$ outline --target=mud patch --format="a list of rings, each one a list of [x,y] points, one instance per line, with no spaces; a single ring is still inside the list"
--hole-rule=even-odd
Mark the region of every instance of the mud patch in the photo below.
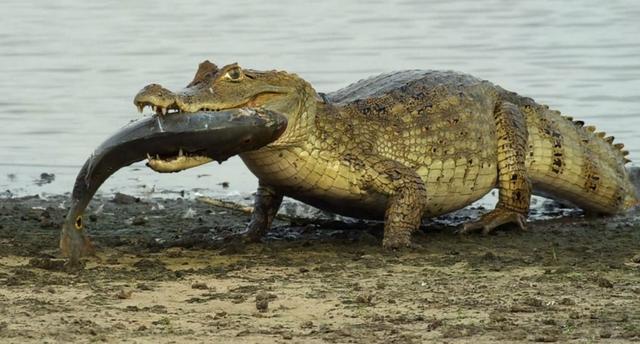
[[[98,256],[86,260],[86,269],[74,274],[64,273],[57,248],[58,232],[66,211],[66,196],[46,198],[32,197],[0,200],[0,342],[84,341],[189,342],[215,341],[234,343],[345,343],[420,343],[430,341],[454,343],[604,341],[640,340],[640,224],[636,217],[584,218],[576,214],[561,219],[531,222],[527,232],[504,230],[488,236],[458,236],[446,221],[428,222],[414,238],[420,248],[392,253],[380,248],[382,229],[380,223],[331,221],[313,224],[279,220],[263,243],[246,245],[235,239],[249,220],[246,214],[179,198],[169,200],[96,197],[87,213],[87,229],[98,248]]]

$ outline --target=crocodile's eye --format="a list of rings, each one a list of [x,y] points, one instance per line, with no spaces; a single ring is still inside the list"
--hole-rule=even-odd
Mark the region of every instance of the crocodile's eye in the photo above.
[[[226,73],[224,76],[224,78],[230,81],[239,81],[242,79],[243,75],[243,74],[240,68],[233,68],[226,72]]]
[[[82,228],[83,223],[82,222],[82,217],[80,216],[79,215],[76,219],[75,224],[76,229],[78,229],[78,230]]]

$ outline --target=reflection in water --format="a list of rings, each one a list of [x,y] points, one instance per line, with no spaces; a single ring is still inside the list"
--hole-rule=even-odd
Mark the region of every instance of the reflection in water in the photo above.
[[[603,2],[598,0],[570,1],[537,0],[510,2],[502,0],[476,1],[371,1],[349,2],[332,0],[317,2],[280,1],[276,7],[269,2],[245,0],[161,2],[142,0],[133,2],[62,0],[57,2],[5,0],[0,5],[3,16],[0,33],[0,95],[0,189],[18,193],[69,192],[79,167],[102,140],[138,115],[130,100],[142,86],[156,81],[174,90],[188,84],[199,62],[207,58],[220,65],[235,62],[254,69],[282,69],[295,72],[310,81],[320,91],[332,91],[369,75],[401,69],[452,69],[471,73],[575,116],[613,134],[630,149],[635,162],[640,151],[639,127],[640,51],[640,3],[634,0]],[[161,175],[150,172],[141,162],[119,172],[102,187],[141,193],[156,189],[178,190],[199,187],[212,194],[234,192],[248,193],[255,188],[256,180],[237,158],[218,166],[212,164],[178,174]],[[56,173],[56,181],[39,187],[32,183],[43,172]],[[223,190],[217,183],[229,180],[231,188]]]

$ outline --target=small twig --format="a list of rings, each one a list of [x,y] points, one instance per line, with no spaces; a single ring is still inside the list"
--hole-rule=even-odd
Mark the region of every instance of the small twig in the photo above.
[[[216,199],[210,197],[200,196],[196,200],[207,204],[226,209],[239,211],[247,214],[251,214],[253,212],[254,208],[250,206],[246,206],[238,203]],[[296,222],[307,221],[308,219],[299,218],[290,216],[283,214],[276,214],[276,218],[282,220]]]
[[[342,221],[323,219],[313,219],[300,217],[296,217],[279,213],[275,215],[277,219],[290,222],[294,224],[303,226],[307,225],[328,226],[346,229],[353,228],[361,228],[365,226],[361,223],[347,223]],[[254,208],[250,206],[246,206],[235,202],[227,201],[212,198],[210,197],[202,196],[195,199],[198,200],[197,201],[214,206],[226,209],[238,211],[248,214],[252,213]]]
[[[196,198],[197,201],[218,207],[233,210],[239,211],[250,215],[253,211],[253,207],[243,205],[238,203],[216,199],[208,197],[201,196],[201,197]]]

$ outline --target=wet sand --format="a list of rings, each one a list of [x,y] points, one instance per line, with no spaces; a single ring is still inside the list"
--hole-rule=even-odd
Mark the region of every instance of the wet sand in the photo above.
[[[602,219],[574,215],[558,219],[530,222],[528,231],[503,230],[488,236],[455,234],[456,227],[435,223],[427,224],[413,239],[421,247],[399,252],[384,251],[380,246],[382,231],[381,224],[329,222],[319,225],[278,221],[275,229],[262,243],[247,245],[221,238],[241,231],[248,220],[247,214],[179,198],[161,200],[120,197],[117,202],[104,198],[94,199],[87,214],[88,231],[98,247],[97,257],[87,259],[85,269],[75,274],[64,273],[57,246],[60,225],[65,213],[65,195],[44,199],[37,197],[0,199],[0,342],[15,343],[71,342],[282,343],[419,343],[432,341],[452,343],[531,342],[625,342],[640,339],[640,220],[633,216]]]

